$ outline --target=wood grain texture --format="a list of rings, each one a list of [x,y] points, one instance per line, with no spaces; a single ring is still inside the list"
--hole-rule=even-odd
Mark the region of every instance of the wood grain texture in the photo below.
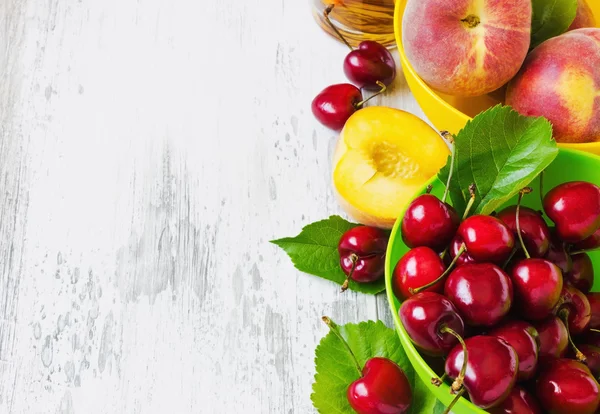
[[[63,1],[5,0],[0,5],[0,412],[77,414],[116,413],[313,413],[310,400],[314,347],[327,330],[318,320],[324,313],[342,322],[381,318],[391,324],[385,298],[339,292],[335,285],[297,272],[286,257],[268,240],[298,233],[303,225],[340,212],[330,187],[330,163],[335,135],[315,123],[310,112],[310,100],[323,86],[344,81],[341,65],[346,49],[325,35],[312,21],[308,1],[94,0]],[[378,101],[421,114],[401,78],[391,93]]]

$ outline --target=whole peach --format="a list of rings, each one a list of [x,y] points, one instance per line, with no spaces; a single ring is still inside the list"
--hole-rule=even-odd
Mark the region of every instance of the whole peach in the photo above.
[[[506,99],[506,103],[522,114],[529,116],[545,116],[553,125],[555,138],[558,142],[571,143],[591,142],[600,140],[600,28],[586,28],[572,31],[545,41],[531,52],[518,74],[508,85]]]
[[[568,29],[568,31],[575,30],[581,28],[593,28],[596,24],[594,16],[591,9],[586,0],[578,0],[578,3],[576,16],[573,22]],[[599,1],[597,0],[590,0],[593,1]]]
[[[525,58],[529,48],[532,14],[531,0],[408,0],[403,17],[402,32],[402,43],[406,55],[417,74],[433,88],[441,92],[458,96],[476,96],[491,92],[501,87],[517,73]]]

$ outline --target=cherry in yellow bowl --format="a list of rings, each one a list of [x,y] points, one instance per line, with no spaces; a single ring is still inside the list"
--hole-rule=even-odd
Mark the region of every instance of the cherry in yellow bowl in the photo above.
[[[454,134],[464,127],[467,121],[482,111],[504,101],[504,89],[482,96],[469,98],[452,96],[440,93],[429,87],[417,74],[407,58],[402,45],[402,20],[407,0],[396,0],[396,6],[394,20],[395,34],[402,68],[409,87],[426,116],[438,130],[447,130]],[[600,142],[569,144],[564,143],[558,144],[562,148],[567,148],[581,150],[600,155]],[[600,0],[587,0],[588,4],[593,12],[596,22],[600,22]]]

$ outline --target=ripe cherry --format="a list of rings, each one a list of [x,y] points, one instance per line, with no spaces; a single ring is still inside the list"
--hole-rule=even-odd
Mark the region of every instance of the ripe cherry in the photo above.
[[[571,334],[576,335],[583,333],[590,321],[591,317],[591,308],[590,303],[585,294],[571,286],[565,285],[562,290],[560,299],[554,312],[558,316],[564,321],[568,321],[567,328]]]
[[[542,414],[540,406],[537,400],[528,392],[523,387],[515,386],[507,398],[499,405],[490,409],[489,414]]]
[[[357,226],[345,232],[342,236],[338,244],[338,250],[340,257],[340,265],[347,278],[342,287],[342,290],[347,290],[349,279],[359,283],[367,283],[375,281],[381,278],[384,273],[386,249],[388,242],[388,235],[382,230],[377,228],[366,226]]]
[[[539,336],[537,330],[529,323],[522,321],[509,321],[489,332],[488,335],[497,337],[504,340],[515,349],[518,356],[519,363],[518,368],[518,380],[523,381],[532,378],[536,371],[538,360],[538,346]]]
[[[564,414],[570,413],[585,414],[591,414],[595,413],[600,403],[600,386],[591,373],[588,367],[581,363],[570,359],[556,359],[544,366],[536,382],[536,396],[546,412]]]
[[[344,37],[329,19],[329,14],[335,6],[332,4],[327,7],[324,12],[324,18],[332,29],[351,51],[345,58],[343,67],[345,73],[349,80],[361,88],[369,90],[377,90],[380,83],[389,86],[393,81],[396,75],[396,67],[395,62],[390,52],[380,43],[373,41],[364,41],[359,44],[358,49],[354,50]]]
[[[592,287],[594,279],[594,272],[592,260],[587,253],[580,253],[572,256],[572,269],[569,273],[563,274],[565,282],[575,287],[584,293],[588,293]]]
[[[322,318],[350,355],[360,378],[351,383],[347,390],[348,401],[353,409],[360,414],[403,414],[407,412],[412,402],[412,393],[409,381],[402,369],[394,362],[387,358],[375,357],[367,360],[362,370],[354,353],[345,339],[341,336],[338,326],[326,316]]]
[[[494,407],[506,399],[510,393],[516,381],[518,369],[518,357],[515,350],[504,341],[496,337],[480,335],[465,339],[466,353],[461,346],[456,346],[448,355],[445,368],[446,374],[452,379],[458,378],[466,358],[467,364],[463,383],[472,403],[484,409]]]
[[[554,316],[550,316],[544,320],[534,323],[534,327],[538,333],[539,343],[539,347],[538,358],[541,364],[553,359],[564,357],[567,353],[569,342],[567,329],[563,322],[558,318]]]
[[[574,246],[576,249],[583,250],[591,250],[595,249],[600,248],[600,228],[590,236],[582,241],[575,244]]]
[[[489,262],[501,265],[510,255],[514,246],[514,239],[511,231],[504,223],[495,217],[482,215],[474,215],[464,220],[459,226],[458,233],[466,245],[467,251],[472,258],[478,262]]]
[[[360,90],[351,84],[336,84],[328,87],[321,91],[314,99],[311,106],[312,111],[317,120],[327,127],[336,131],[340,131],[352,114],[363,107],[364,104],[374,97],[386,91],[386,87],[382,84],[381,90],[376,94],[368,98],[363,100]]]
[[[453,304],[445,297],[437,293],[431,292],[423,292],[415,295],[403,302],[399,310],[400,319],[412,342],[419,351],[431,356],[444,356],[459,343],[459,338],[464,337],[464,323]]]
[[[595,346],[600,348],[600,330],[594,329],[588,329],[583,335],[579,337],[579,343],[583,343]]]
[[[572,259],[567,251],[565,243],[561,240],[559,238],[555,228],[551,228],[550,231],[551,232],[550,247],[545,257],[545,259],[550,261],[558,266],[562,270],[563,275],[571,272],[573,265]]]
[[[590,309],[591,315],[589,323],[588,328],[599,330],[600,328],[600,293],[596,292],[586,294],[587,298],[590,305]],[[598,345],[600,347],[600,341]]]
[[[574,181],[561,184],[549,191],[544,198],[543,203],[544,210],[549,218],[556,224],[557,233],[562,240],[569,243],[575,243],[580,242],[594,234],[600,227],[600,187],[588,182],[578,181]]]
[[[520,207],[519,219],[521,232],[524,242],[531,256],[540,258],[545,256],[550,246],[550,232],[546,223],[540,214],[535,210],[525,207]],[[497,218],[504,222],[514,234],[517,238],[516,220],[516,206],[512,206],[506,208],[498,213]]]
[[[511,274],[515,297],[515,302],[523,318],[532,321],[541,320],[549,316],[559,300],[563,285],[563,279],[561,270],[554,264],[544,259],[540,259],[532,258],[523,260],[517,263],[512,269]]]
[[[459,267],[450,273],[444,287],[444,293],[454,305],[467,324],[473,326],[493,326],[502,320],[509,312],[513,301],[513,289],[511,281],[508,275],[496,265],[485,263],[483,264],[467,264]]]
[[[582,345],[578,345],[578,349],[584,354],[586,360],[585,364],[590,370],[594,378],[598,379],[600,376],[600,347],[588,344],[584,344]]]
[[[458,235],[452,239],[449,250],[450,254],[450,257],[453,259],[457,257],[463,244],[463,240]],[[468,251],[464,251],[458,258],[456,262],[458,266],[470,263],[476,263],[474,259],[470,255]]]
[[[413,290],[424,286],[439,279],[445,273],[445,268],[442,260],[435,251],[427,247],[417,247],[406,253],[398,262],[394,270],[392,284],[394,293],[399,300],[405,300],[414,294]],[[433,285],[424,290],[426,291],[441,292],[443,288],[443,280],[440,280]]]
[[[407,210],[403,218],[401,226],[402,232],[402,238],[405,244],[411,248],[422,246],[429,247],[436,251],[441,251],[446,248],[454,236],[460,223],[460,218],[454,208],[433,195],[429,194],[423,194],[412,201]]]

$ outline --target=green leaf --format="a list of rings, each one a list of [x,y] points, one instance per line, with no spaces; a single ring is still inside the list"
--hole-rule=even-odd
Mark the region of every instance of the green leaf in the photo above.
[[[345,232],[359,225],[347,221],[340,217],[335,215],[327,219],[310,224],[304,227],[298,236],[270,241],[285,250],[298,270],[332,281],[340,285],[344,283],[346,276],[341,269],[339,254],[337,248],[340,238]],[[376,294],[385,290],[385,283],[383,279],[373,283],[357,283],[350,279],[349,289],[360,292],[371,294]]]
[[[416,376],[413,388],[413,401],[408,414],[443,413],[445,407],[429,390],[424,382],[417,376]],[[441,411],[435,411],[439,409],[441,405]]]
[[[532,0],[533,12],[531,39],[531,50],[546,40],[564,33],[569,27],[575,19],[578,5],[577,0]]]
[[[340,334],[347,342],[361,367],[372,357],[381,357],[388,358],[395,362],[402,368],[410,382],[413,390],[413,403],[410,410],[410,414],[430,414],[435,404],[436,399],[416,377],[414,370],[400,343],[397,334],[394,330],[387,327],[380,321],[369,321],[356,324],[351,323],[338,327]],[[320,342],[315,351],[316,374],[311,399],[318,412],[324,414],[349,414],[354,413],[347,400],[347,389],[360,375],[352,356],[342,342],[333,332],[329,332]]]
[[[524,117],[507,106],[498,105],[474,117],[455,137],[455,147],[456,155],[453,175],[450,185],[450,196],[458,211],[463,211],[465,203],[469,196],[468,186],[473,182],[476,186],[476,198],[472,213],[481,214],[490,214],[525,187],[554,160],[558,153],[558,148],[552,136],[552,125],[544,118]],[[450,162],[439,172],[439,178],[446,183],[450,167]]]
[[[438,400],[437,399],[434,407],[432,411],[433,414],[442,414],[445,410],[446,408],[443,403],[442,403]]]

